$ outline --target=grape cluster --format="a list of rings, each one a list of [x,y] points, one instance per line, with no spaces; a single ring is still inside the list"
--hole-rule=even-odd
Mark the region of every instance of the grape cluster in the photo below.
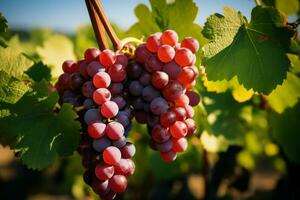
[[[130,128],[130,124],[132,113],[123,94],[123,85],[126,78],[126,69],[128,62],[128,58],[121,54],[117,55],[108,49],[101,52],[97,49],[91,48],[86,50],[83,60],[77,62],[69,61],[65,61],[62,66],[64,72],[59,78],[55,86],[60,95],[60,103],[70,103],[75,107],[84,109],[78,113],[82,124],[82,131],[80,144],[77,150],[82,157],[82,163],[86,170],[84,177],[85,182],[91,186],[94,192],[100,195],[102,199],[112,199],[118,193],[123,193],[127,186],[127,177],[133,175],[135,168],[135,164],[131,159],[135,153],[135,146],[126,140]]]
[[[185,137],[193,134],[196,130],[196,126],[193,119],[194,111],[192,107],[198,104],[200,100],[199,95],[191,90],[195,83],[199,73],[197,68],[194,66],[196,59],[195,53],[199,50],[199,45],[197,40],[191,37],[185,38],[179,45],[178,40],[178,36],[176,32],[172,30],[167,30],[162,33],[156,33],[151,35],[147,38],[146,43],[139,46],[136,50],[135,58],[137,62],[133,67],[128,66],[128,76],[133,73],[135,81],[132,81],[130,86],[135,90],[131,91],[137,96],[137,101],[140,97],[144,105],[134,109],[136,113],[135,117],[138,122],[147,124],[149,133],[151,137],[150,146],[153,149],[159,151],[163,161],[167,162],[171,162],[175,160],[178,152],[182,152],[186,150],[188,143]]]
[[[62,66],[64,72],[59,78],[55,86],[60,96],[60,103],[71,103],[78,112],[79,119],[82,124],[81,142],[77,150],[82,157],[82,163],[86,170],[84,177],[85,182],[91,186],[95,193],[99,194],[102,199],[112,199],[119,193],[123,193],[127,186],[127,178],[134,173],[135,165],[132,159],[135,153],[135,146],[126,139],[131,128],[133,116],[139,124],[147,124],[148,132],[151,137],[150,148],[159,151],[163,161],[170,162],[175,160],[178,152],[182,152],[186,150],[188,143],[186,137],[192,135],[197,128],[193,119],[194,111],[192,107],[198,104],[200,100],[199,95],[192,90],[198,76],[198,69],[194,66],[196,59],[195,54],[199,48],[198,41],[190,37],[186,38],[179,44],[176,31],[167,30],[162,33],[156,33],[148,37],[147,41],[136,48],[134,56],[125,54],[112,52],[108,49],[101,51],[95,48],[86,49],[83,60],[76,61],[65,61]]]

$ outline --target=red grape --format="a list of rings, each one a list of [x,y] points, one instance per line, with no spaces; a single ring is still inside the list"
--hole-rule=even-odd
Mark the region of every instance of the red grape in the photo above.
[[[114,168],[113,166],[102,163],[97,165],[96,164],[95,170],[95,174],[98,179],[104,181],[110,179],[114,174]]]
[[[111,99],[111,94],[108,89],[104,88],[98,88],[98,89],[94,91],[93,95],[93,99],[98,105],[102,105],[103,104]]]
[[[175,152],[183,152],[187,149],[188,143],[186,138],[182,137],[183,138],[175,139],[176,138],[172,139],[173,144],[172,149]]]
[[[104,123],[98,122],[97,122],[90,124],[88,127],[88,132],[89,136],[93,138],[93,139],[97,139],[103,137],[105,133],[105,131],[106,125]]]
[[[106,102],[102,104],[100,111],[102,115],[103,116],[107,118],[112,118],[116,116],[119,110],[118,106],[115,102],[111,101],[106,101]]]
[[[110,85],[111,81],[111,78],[109,74],[105,72],[99,72],[95,74],[93,78],[93,83],[96,88],[106,88]]]
[[[199,49],[199,44],[197,40],[191,37],[188,37],[184,39],[181,43],[181,47],[183,47],[187,48],[193,52],[194,53],[196,53]]]
[[[169,163],[169,162],[173,162],[176,158],[177,156],[176,152],[175,152],[171,150],[172,151],[165,152],[161,152],[160,155],[163,161]]]
[[[113,65],[109,68],[108,73],[109,74],[112,81],[115,82],[119,82],[123,81],[126,77],[126,70],[124,66],[120,64],[115,64]]]
[[[106,129],[106,133],[107,137],[111,139],[112,140],[117,140],[121,139],[124,134],[124,127],[118,122],[109,122],[111,123],[107,124]]]
[[[194,58],[193,54],[189,49],[185,48],[180,48],[176,51],[175,56],[175,62],[181,66],[182,66],[182,67],[191,65]]]
[[[106,49],[102,51],[99,56],[99,60],[101,64],[107,68],[114,64],[116,60],[116,56],[115,53],[108,49]]]
[[[185,123],[181,121],[177,121],[171,126],[170,127],[170,131],[171,135],[175,138],[179,138],[183,137],[187,135],[187,127]]]
[[[85,60],[89,63],[96,59],[97,59],[100,54],[100,50],[96,48],[88,48],[85,52],[84,54]]]
[[[169,79],[168,75],[164,72],[160,71],[156,71],[152,74],[152,78],[151,82],[154,87],[160,89],[164,88],[168,83]]]
[[[111,147],[107,147],[103,152],[103,159],[106,164],[113,165],[117,164],[121,159],[121,153],[119,149],[113,146],[109,146]]]
[[[176,32],[172,30],[167,30],[163,32],[161,38],[162,45],[163,44],[167,44],[171,46],[175,46],[177,44],[178,40],[178,36]]]
[[[157,35],[153,34],[154,35],[149,36],[146,42],[146,47],[149,51],[153,53],[157,52],[160,45],[160,39]]]
[[[163,45],[161,46],[160,46],[158,50],[157,55],[160,60],[161,61],[165,63],[171,62],[173,59],[175,55],[175,51],[174,48],[169,45]]]
[[[110,186],[111,190],[117,193],[122,193],[126,190],[127,186],[127,178],[125,176],[121,175],[115,175],[110,179],[109,184],[109,188]]]

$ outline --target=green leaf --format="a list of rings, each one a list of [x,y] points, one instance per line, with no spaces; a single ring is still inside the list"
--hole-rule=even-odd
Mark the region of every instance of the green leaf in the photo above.
[[[6,32],[7,28],[8,28],[8,24],[6,19],[5,18],[0,11],[0,33],[2,33]]]
[[[51,73],[52,77],[58,77],[61,73],[62,75],[62,70],[61,66],[64,61],[67,60],[75,60],[76,58],[74,52],[74,48],[72,42],[67,37],[60,35],[55,35],[48,37],[44,42],[42,47],[37,47],[37,52],[38,54],[41,58],[44,64],[51,66]]]
[[[33,62],[22,54],[23,53],[20,53],[13,48],[9,47],[6,48],[0,47],[0,71],[4,71],[9,75],[14,77],[19,78],[23,75],[25,71],[29,69],[33,64]]]
[[[6,72],[2,71],[0,71],[0,102],[4,102],[12,104],[16,103],[29,89],[29,86],[25,84],[26,83],[8,75]]]
[[[78,145],[79,137],[80,123],[76,121],[77,115],[72,109],[71,105],[67,104],[63,105],[59,112],[53,112],[54,109],[57,103],[58,97],[56,93],[47,94],[46,82],[42,82],[41,84],[34,87],[36,90],[26,95],[15,104],[8,107],[10,113],[4,117],[0,118],[0,125],[1,127],[0,138],[16,138],[14,143],[9,145],[14,149],[20,152],[20,157],[25,164],[30,168],[37,169],[41,169],[48,166],[54,162],[54,160],[60,156],[64,156],[71,155]],[[5,110],[5,105],[0,105],[0,110]]]
[[[135,36],[135,37],[148,36],[153,33],[166,30],[167,29],[172,29],[176,31],[181,39],[185,37],[190,36],[194,37],[198,40],[200,44],[204,44],[206,41],[203,37],[201,33],[201,28],[198,24],[194,23],[196,17],[198,12],[198,8],[196,4],[191,0],[177,0],[168,4],[166,0],[150,0],[151,10],[144,4],[139,4],[135,9],[135,13],[139,21],[131,27],[128,32],[128,35]]]
[[[283,149],[283,150],[287,156],[290,160],[299,164],[300,164],[300,147],[299,143],[300,139],[300,128],[299,124],[300,114],[300,103],[298,103],[295,107],[287,109],[283,114],[279,114],[273,111],[270,115],[270,127],[272,127],[272,130],[273,136],[277,142]]]
[[[207,77],[209,81],[226,80],[230,80],[236,75],[239,83],[243,85],[247,90],[252,89],[256,92],[268,94],[279,84],[281,84],[286,77],[290,62],[286,54],[288,50],[290,39],[293,35],[288,29],[284,27],[284,16],[277,10],[273,8],[266,8],[258,6],[252,10],[251,19],[249,24],[240,12],[236,12],[233,8],[224,7],[224,15],[216,14],[210,16],[205,24],[203,32],[204,36],[209,39],[209,43],[203,47],[205,59],[204,64],[206,68]]]
[[[296,14],[299,10],[299,0],[276,0],[275,5],[276,3],[276,8],[286,13],[287,14]]]
[[[288,73],[287,78],[283,83],[283,84],[279,86],[268,96],[267,97],[269,104],[272,108],[274,110],[279,113],[281,113],[287,108],[292,107],[297,104],[298,101],[300,97],[300,79],[295,75],[289,72]]]
[[[208,120],[211,125],[211,130],[207,130],[209,135],[210,134],[217,136],[223,136],[227,141],[228,139],[229,144],[241,144],[243,141],[243,137],[247,129],[245,125],[246,121],[242,115],[245,104],[237,103],[229,92],[225,93],[217,94],[212,93],[208,93],[204,96],[203,100],[208,116]]]
[[[28,69],[25,73],[29,75],[31,79],[32,79],[37,82],[38,82],[44,79],[48,81],[50,81],[51,77],[51,72],[50,68],[46,65],[45,65],[41,62],[37,62],[39,63],[35,63],[32,67]]]

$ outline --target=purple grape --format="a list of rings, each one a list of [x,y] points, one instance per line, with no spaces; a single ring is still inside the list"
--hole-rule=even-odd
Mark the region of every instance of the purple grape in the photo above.
[[[92,145],[94,150],[98,152],[103,152],[104,150],[105,149],[111,145],[111,143],[110,139],[109,139],[106,137],[102,137],[102,138],[94,140],[93,139]]]
[[[147,86],[143,89],[142,94],[143,99],[149,102],[153,101],[152,100],[160,95],[159,91],[154,88],[151,86]]]
[[[131,79],[136,79],[140,77],[141,73],[143,72],[143,68],[142,67],[139,63],[135,62],[130,62],[127,66],[126,70],[127,72],[128,77],[133,78]]]
[[[90,109],[88,110],[87,110],[84,116],[84,120],[87,125],[92,124],[90,123],[96,122],[101,120],[101,117],[98,109]]]
[[[164,98],[160,97],[158,97],[156,98],[151,101],[150,108],[151,112],[157,115],[159,115],[165,112],[167,112],[167,111],[169,107],[167,102]]]
[[[132,94],[134,96],[140,96],[142,94],[143,86],[139,81],[132,81],[129,86],[129,90],[130,94]]]

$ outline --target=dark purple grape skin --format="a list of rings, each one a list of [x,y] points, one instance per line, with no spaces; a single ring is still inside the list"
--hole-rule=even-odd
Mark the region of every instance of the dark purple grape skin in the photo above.
[[[109,147],[111,145],[111,141],[106,137],[102,137],[102,138],[95,140],[94,139],[92,145],[94,150],[98,152],[103,152],[105,148]]]
[[[88,98],[92,97],[93,93],[95,90],[95,88],[92,82],[90,81],[88,81],[84,83],[81,90],[83,95]]]
[[[152,77],[151,78],[151,74],[149,74],[149,73],[144,71],[139,78],[140,83],[144,85],[145,86],[150,85]]]
[[[126,106],[126,102],[124,98],[120,96],[117,96],[113,98],[112,101],[114,101],[118,106],[120,110],[124,108]]]
[[[98,109],[90,109],[88,110],[87,110],[84,116],[84,120],[87,125],[89,125],[91,123],[96,122],[101,120],[101,117]]]
[[[130,62],[127,66],[126,70],[127,72],[128,77],[132,78],[133,79],[138,79],[143,71],[143,69],[141,65],[139,63],[135,62]]]
[[[170,139],[165,142],[160,144],[158,143],[156,143],[156,149],[161,152],[167,152],[171,150],[172,146],[172,140]]]
[[[84,82],[84,80],[80,74],[81,73],[75,72],[77,73],[72,73],[69,78],[69,87],[73,90],[75,90],[81,87]]]
[[[120,123],[125,127],[130,124],[130,116],[129,116],[125,113],[127,112],[121,111],[117,114],[116,119],[119,123]]]
[[[132,81],[129,86],[129,90],[130,94],[132,94],[134,96],[140,96],[142,94],[143,86],[139,81]]]
[[[142,98],[138,97],[137,99],[136,97],[132,103],[132,107],[133,105],[134,110],[141,110],[145,107],[144,106],[145,103]]]
[[[151,86],[147,86],[143,89],[142,94],[142,96],[145,101],[151,102],[152,100],[160,95],[159,91],[154,88],[150,85]]]
[[[110,84],[109,89],[112,95],[120,95],[122,92],[124,88],[123,84],[121,83],[111,83],[111,86]]]
[[[135,114],[135,118],[138,123],[145,124],[147,123],[147,118],[148,114],[144,111],[142,110],[138,110],[140,111],[136,111]]]
[[[161,70],[163,66],[163,63],[160,61],[159,60],[156,56],[152,55],[153,56],[150,56],[146,62],[145,67],[148,72],[153,73],[153,72]]]
[[[94,103],[92,99],[88,98],[89,99],[85,99],[83,103],[85,109],[89,109],[93,107],[94,105]]]
[[[167,111],[169,107],[167,102],[164,98],[160,97],[156,97],[158,98],[153,99],[150,104],[150,109],[153,114],[159,115],[165,112],[167,112]]]

